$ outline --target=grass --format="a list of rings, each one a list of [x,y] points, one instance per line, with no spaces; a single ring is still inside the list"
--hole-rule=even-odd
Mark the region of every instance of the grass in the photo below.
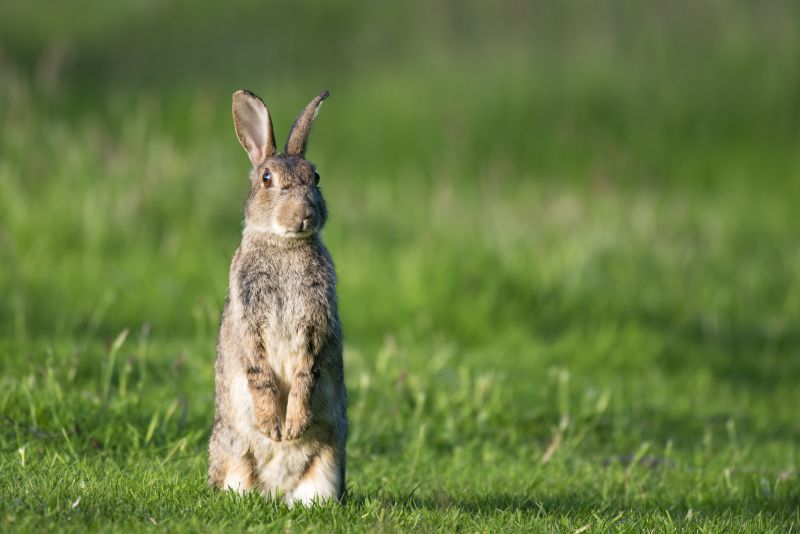
[[[296,49],[268,34],[293,54],[272,64],[286,79],[247,71],[249,55],[227,64],[223,50],[241,52],[253,42],[224,29],[257,8],[244,6],[241,17],[206,9],[186,18],[187,34],[177,39],[169,9],[130,5],[130,25],[118,14],[96,12],[97,21],[65,26],[10,1],[0,24],[5,57],[0,84],[0,519],[4,530],[207,530],[374,531],[381,530],[794,532],[800,527],[800,242],[795,213],[800,196],[800,109],[795,6],[778,4],[752,13],[742,7],[695,7],[691,17],[622,2],[607,11],[555,7],[495,34],[518,5],[504,2],[485,20],[477,2],[451,22],[443,3],[435,2],[406,35],[392,30],[379,42],[369,26],[350,17],[366,8],[387,25],[398,13],[346,3],[308,18],[319,36]],[[230,257],[238,242],[248,166],[229,125],[228,94],[242,84],[264,95],[282,137],[296,111],[328,82],[333,95],[320,114],[309,154],[319,167],[332,216],[323,235],[337,263],[352,433],[348,444],[348,498],[344,504],[291,510],[253,495],[239,497],[207,489],[205,448],[212,418],[214,343]],[[208,49],[207,71],[171,56]],[[155,41],[133,48],[153,23]],[[316,66],[313,73],[293,71],[294,60]],[[217,35],[234,36],[226,49],[215,46]],[[170,45],[145,68],[157,43]],[[324,22],[333,14],[342,19],[334,32]],[[296,21],[276,33],[290,40]],[[202,32],[221,16],[217,32]]]

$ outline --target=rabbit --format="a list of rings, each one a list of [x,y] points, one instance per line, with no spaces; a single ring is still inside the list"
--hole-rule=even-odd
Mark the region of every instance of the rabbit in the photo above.
[[[236,135],[251,160],[250,191],[244,210],[245,220],[242,239],[230,266],[228,292],[221,319],[215,368],[215,419],[209,445],[209,485],[242,493],[254,488],[268,498],[281,498],[289,505],[342,499],[345,488],[345,447],[348,431],[342,349],[342,334],[337,308],[336,277],[333,262],[319,235],[327,219],[326,205],[318,185],[320,176],[313,164],[305,159],[307,139],[320,105],[330,94],[326,90],[311,101],[295,120],[282,153],[277,153],[270,115],[262,99],[250,92],[242,89],[232,95],[232,112]]]

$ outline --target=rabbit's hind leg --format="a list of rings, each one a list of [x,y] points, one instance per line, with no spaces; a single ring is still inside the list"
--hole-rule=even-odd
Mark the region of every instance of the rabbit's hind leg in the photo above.
[[[341,464],[343,460],[339,451],[336,451],[331,445],[325,445],[318,453],[311,458],[307,468],[294,489],[287,497],[287,503],[291,506],[298,503],[308,507],[315,502],[322,502],[341,498],[342,474],[343,470]]]
[[[227,490],[233,490],[240,494],[248,491],[254,486],[253,475],[253,462],[252,455],[248,454],[243,457],[229,457],[228,462],[228,469],[223,484],[223,488]]]
[[[216,427],[209,446],[209,484],[213,487],[225,490],[232,490],[238,493],[243,493],[251,489],[254,484],[253,470],[254,462],[253,454],[249,449],[235,446],[238,440],[233,437],[224,437]]]

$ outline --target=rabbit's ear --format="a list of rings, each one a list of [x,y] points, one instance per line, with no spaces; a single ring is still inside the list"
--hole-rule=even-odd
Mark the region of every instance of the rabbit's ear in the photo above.
[[[268,111],[263,101],[257,95],[245,90],[239,90],[232,95],[232,113],[236,134],[241,144],[248,154],[254,167],[260,165],[275,153],[276,149],[271,119]]]
[[[325,90],[311,101],[297,117],[289,134],[285,147],[284,152],[288,155],[298,156],[302,157],[305,155],[307,140],[314,120],[322,103],[329,95],[329,91]]]

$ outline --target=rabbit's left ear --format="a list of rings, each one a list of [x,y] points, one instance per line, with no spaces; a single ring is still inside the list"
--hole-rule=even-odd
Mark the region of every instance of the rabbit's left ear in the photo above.
[[[259,166],[275,153],[276,149],[271,119],[268,111],[263,101],[257,95],[245,90],[239,90],[232,95],[232,113],[236,134],[241,144],[246,151],[254,167]]]
[[[325,90],[311,101],[297,117],[289,134],[285,147],[284,152],[288,155],[303,157],[305,155],[307,140],[314,120],[322,103],[329,95],[329,91]]]

